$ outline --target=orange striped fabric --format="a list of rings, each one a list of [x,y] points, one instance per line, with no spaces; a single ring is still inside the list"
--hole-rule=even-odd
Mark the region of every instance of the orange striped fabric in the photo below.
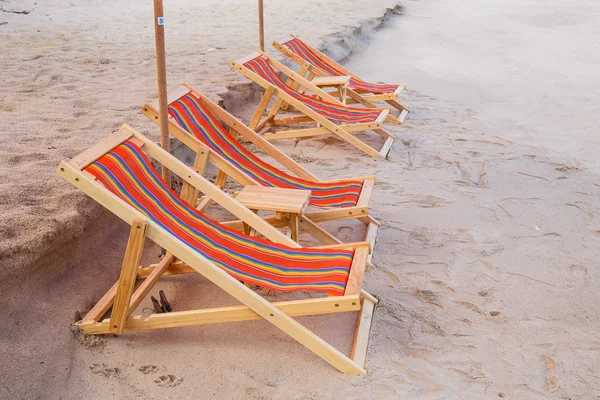
[[[319,207],[345,207],[356,206],[362,187],[362,181],[346,181],[318,182],[310,181],[293,176],[263,161],[234,139],[219,121],[192,92],[169,105],[169,113],[181,127],[194,136],[207,146],[262,185],[268,187],[291,188],[307,190],[311,190],[310,204]]]
[[[295,54],[330,76],[345,76],[347,74],[340,70],[334,65],[321,58],[317,52],[298,38],[295,38],[282,44]],[[352,76],[348,85],[350,89],[361,92],[367,92],[377,94],[390,94],[395,92],[399,85],[392,84],[372,83],[367,82]]]
[[[211,261],[239,280],[283,292],[303,290],[324,292],[334,295],[343,295],[347,281],[354,253],[346,250],[325,250],[306,248],[293,248],[244,234],[225,227],[207,217],[180,199],[164,182],[152,167],[148,159],[138,146],[131,141],[127,141],[103,156],[84,169],[93,175],[110,191],[136,209],[156,224],[179,239],[200,255]]]

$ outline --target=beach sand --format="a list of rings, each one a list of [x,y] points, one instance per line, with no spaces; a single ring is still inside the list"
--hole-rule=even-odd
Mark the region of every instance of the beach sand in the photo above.
[[[0,49],[2,89],[0,96],[0,270],[3,311],[0,315],[0,398],[104,398],[359,399],[434,398],[594,399],[600,395],[599,278],[597,250],[600,239],[600,168],[592,123],[598,112],[599,8],[579,0],[576,7],[562,3],[494,1],[466,6],[458,0],[407,2],[401,16],[391,15],[382,31],[370,32],[394,1],[351,2],[271,1],[265,2],[266,43],[293,31],[341,60],[354,50],[346,65],[367,79],[408,83],[402,102],[413,110],[405,126],[390,128],[399,137],[387,161],[370,159],[345,143],[329,139],[283,141],[277,145],[303,162],[310,171],[323,178],[373,174],[379,179],[369,209],[383,223],[375,250],[374,267],[366,273],[365,288],[379,298],[365,376],[344,376],[266,322],[235,323],[98,337],[81,335],[69,329],[75,310],[85,311],[116,281],[129,228],[54,174],[56,164],[93,144],[125,122],[156,139],[159,129],[138,113],[143,104],[156,98],[152,11],[147,3],[52,1],[36,4],[32,1],[0,2],[2,8],[33,10],[29,15],[0,13]],[[258,93],[244,78],[229,69],[227,63],[254,50],[256,39],[256,11],[254,2],[195,2],[180,0],[166,3],[169,88],[185,80],[216,99],[220,94],[231,111],[246,118]],[[177,310],[236,304],[202,277],[187,276],[165,279],[160,285]],[[355,314],[298,319],[343,351],[350,350]],[[332,230],[343,240],[360,239],[359,223],[331,223]],[[144,262],[156,262],[159,249],[148,245]],[[370,144],[381,145],[376,135],[362,135]]]

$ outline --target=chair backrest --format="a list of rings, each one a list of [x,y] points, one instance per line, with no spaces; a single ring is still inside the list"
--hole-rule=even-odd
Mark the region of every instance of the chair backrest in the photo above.
[[[282,46],[298,57],[322,71],[322,72],[331,76],[351,76],[348,87],[356,91],[362,92],[385,93],[392,93],[397,89],[399,85],[393,84],[369,83],[359,78],[344,68],[334,61],[325,56],[296,36],[292,36],[279,42],[277,47]]]
[[[294,98],[326,118],[332,121],[344,123],[354,123],[371,122],[375,121],[382,111],[380,109],[376,109],[349,107],[340,103],[338,104],[322,100],[317,97],[298,92],[298,88],[294,89],[285,83],[277,71],[271,64],[267,58],[262,55],[258,56],[244,63],[243,66],[249,70],[267,81],[274,86],[284,91]]]
[[[170,189],[152,167],[150,161],[141,149],[134,142],[127,140],[89,165],[84,170],[92,175],[111,192],[145,216],[153,223],[174,235],[196,252],[238,279],[280,291],[310,290],[342,295],[347,281],[353,255],[351,251],[343,250],[294,248],[259,238],[253,237],[225,227],[209,218],[180,199],[176,193]]]
[[[314,191],[309,204],[316,206],[343,207],[356,205],[362,186],[361,182],[357,181],[333,182],[318,182],[306,180],[289,174],[260,159],[235,139],[221,123],[217,117],[191,92],[169,104],[169,114],[184,130],[193,135],[204,144],[259,183],[264,186],[271,187],[304,189]]]
[[[292,52],[319,69],[331,76],[339,76],[346,75],[346,73],[325,59],[319,56],[318,52],[310,46],[305,43],[297,37],[293,37],[292,39],[280,44],[284,46]]]

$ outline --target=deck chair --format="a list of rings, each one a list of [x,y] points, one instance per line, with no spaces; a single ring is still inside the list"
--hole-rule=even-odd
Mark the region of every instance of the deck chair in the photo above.
[[[225,194],[193,170],[129,127],[124,125],[121,129],[72,159],[60,163],[56,173],[62,176],[131,226],[119,280],[77,325],[88,334],[119,334],[129,331],[264,319],[277,327],[342,372],[352,374],[363,374],[370,327],[376,299],[361,289],[369,243],[308,248],[301,248],[272,226]],[[131,315],[162,276],[195,272],[199,273],[243,304],[238,306],[154,314],[147,317]],[[208,218],[169,188],[152,167],[149,156],[182,178],[186,184],[211,195],[230,211],[251,224],[270,240],[253,237],[227,228]],[[355,341],[351,357],[347,357],[291,317],[342,312],[359,311]],[[328,297],[270,303],[239,281],[253,283],[281,292],[310,291],[328,293]],[[145,239],[149,239],[168,251],[160,263],[145,267],[139,266]],[[110,308],[110,317],[100,320]],[[136,289],[138,279],[143,281]]]
[[[265,53],[258,51],[246,57],[232,62],[231,67],[249,78],[266,90],[248,126],[258,132],[266,125],[288,125],[296,123],[316,122],[318,127],[283,131],[262,135],[267,140],[304,137],[333,134],[346,141],[373,157],[381,157],[386,158],[395,139],[393,135],[381,128],[390,111],[386,108],[362,108],[346,106],[341,102]],[[365,131],[372,130],[386,139],[379,152],[350,133],[352,132]],[[291,106],[305,115],[275,119],[282,106]],[[261,119],[267,108],[272,97],[276,98],[266,117]],[[287,75],[287,83],[280,77],[280,73]],[[307,91],[312,92],[310,96]]]
[[[308,74],[307,79],[312,81],[313,77],[340,76],[351,76],[348,86],[346,104],[360,103],[368,107],[377,107],[373,102],[383,101],[400,111],[399,117],[388,116],[389,121],[399,124],[403,123],[410,110],[396,101],[400,94],[405,88],[405,84],[395,84],[371,83],[364,81],[333,60],[309,45],[296,36],[291,35],[271,43],[274,47],[287,57],[298,64],[301,68],[299,75],[303,76]]]
[[[375,176],[357,177],[323,182],[229,113],[186,83],[168,93],[167,100],[169,107],[169,133],[196,153],[196,160],[205,158],[219,170],[216,180],[217,186],[223,187],[228,176],[243,186],[255,185],[269,187],[311,190],[310,206],[314,210],[306,212],[299,222],[300,228],[313,236],[324,244],[341,244],[339,240],[317,224],[336,220],[357,218],[366,225],[364,240],[369,241],[373,250],[380,222],[369,216],[368,205],[375,182]],[[262,160],[236,140],[236,135],[252,143],[289,171],[287,172]],[[145,104],[141,112],[156,123],[160,125],[157,101],[151,104]],[[268,222],[277,226],[285,226],[290,222],[283,218],[265,217]],[[238,230],[243,228],[242,221],[231,222],[225,224]],[[367,261],[371,263],[372,253]],[[229,132],[223,124],[230,127]]]

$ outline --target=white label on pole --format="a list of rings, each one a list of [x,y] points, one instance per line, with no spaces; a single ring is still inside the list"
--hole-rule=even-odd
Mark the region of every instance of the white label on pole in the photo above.
[[[158,17],[157,20],[157,24],[160,25],[164,25],[164,17]]]

